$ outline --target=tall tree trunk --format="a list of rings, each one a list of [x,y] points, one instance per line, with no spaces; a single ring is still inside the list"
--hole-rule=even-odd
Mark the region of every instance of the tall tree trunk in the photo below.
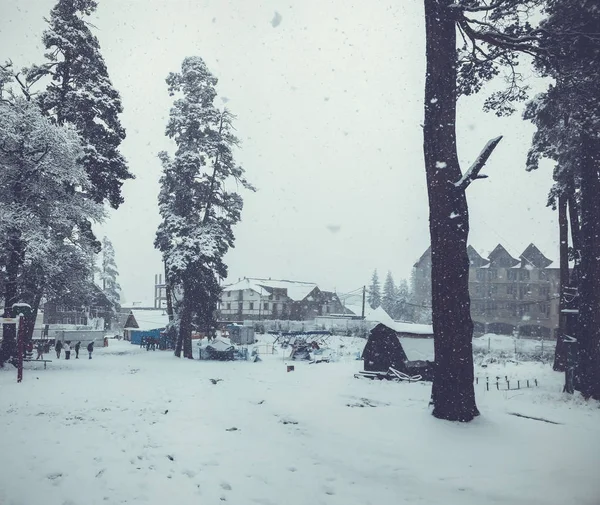
[[[568,197],[568,206],[571,234],[571,240],[574,256],[574,261],[573,278],[570,279],[571,283],[577,282],[578,274],[581,263],[581,226],[579,212],[579,207],[576,198],[575,193],[573,188]]]
[[[435,368],[432,398],[434,406],[433,415],[441,419],[457,421],[469,421],[479,414],[475,401],[472,344],[473,324],[470,314],[470,299],[468,289],[469,262],[467,252],[467,241],[469,229],[468,210],[464,188],[454,185],[462,176],[457,156],[455,127],[456,117],[456,37],[454,16],[448,6],[453,0],[425,0],[426,38],[426,51],[427,63],[425,93],[424,152],[429,200],[432,265],[432,314],[434,334]]]
[[[168,275],[168,271],[166,263],[166,260],[163,260],[164,265],[165,279],[165,292],[167,304],[167,313],[169,322],[172,322],[174,318],[173,306],[172,297],[172,289],[170,284],[170,280]]]
[[[25,323],[25,341],[27,345],[32,340],[35,327],[35,324],[39,310],[40,305],[42,296],[41,292],[35,294],[34,298],[30,304],[32,309],[31,314],[24,319]]]
[[[594,398],[600,400],[600,197],[600,175],[599,171],[600,163],[599,149],[596,142],[586,136],[582,139],[581,186],[581,269],[579,279],[579,358],[579,365],[577,386],[585,398]]]
[[[559,324],[553,369],[562,372],[565,370],[566,362],[566,347],[563,339],[566,332],[566,314],[562,312],[565,307],[565,289],[569,284],[568,240],[569,228],[567,213],[567,203],[568,197],[564,194],[559,197],[558,202],[559,238],[560,245],[559,249],[560,271],[560,280],[559,317]]]
[[[3,317],[13,317],[12,306],[19,301],[18,296],[18,289],[17,285],[19,268],[21,263],[21,251],[19,234],[17,230],[10,230],[9,235],[4,284],[4,310]],[[17,325],[13,324],[3,324],[3,341],[0,350],[0,366],[10,359],[16,356],[17,352]]]
[[[190,301],[191,294],[186,282],[184,280],[183,285],[183,299],[181,303],[181,306],[179,322],[179,332],[175,354],[177,357],[181,357],[182,348],[183,350],[183,355],[188,358],[190,357],[191,349],[191,342],[192,322],[193,316],[192,307]]]

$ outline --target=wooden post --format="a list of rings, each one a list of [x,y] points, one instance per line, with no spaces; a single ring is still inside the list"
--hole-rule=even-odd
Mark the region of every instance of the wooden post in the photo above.
[[[17,376],[17,382],[21,384],[23,377],[23,364],[24,342],[24,332],[25,328],[23,315],[19,313],[18,320],[17,348],[18,357]]]

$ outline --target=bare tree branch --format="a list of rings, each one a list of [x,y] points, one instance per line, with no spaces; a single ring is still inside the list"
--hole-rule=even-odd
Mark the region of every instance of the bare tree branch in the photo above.
[[[454,183],[455,187],[464,190],[476,179],[485,178],[488,176],[484,175],[480,175],[480,172],[494,150],[503,137],[502,135],[489,141],[485,146],[474,162],[465,173],[460,180]]]

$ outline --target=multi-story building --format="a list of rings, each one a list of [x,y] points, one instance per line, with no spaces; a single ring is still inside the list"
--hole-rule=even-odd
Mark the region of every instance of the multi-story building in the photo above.
[[[475,327],[475,332],[479,334],[486,332],[509,334],[516,332],[524,336],[534,336],[555,337],[558,325],[559,307],[559,269],[550,267],[552,261],[545,257],[534,244],[530,244],[517,259],[512,257],[500,243],[485,259],[471,246],[467,247],[470,262],[469,277],[469,289],[471,301],[471,314]],[[414,265],[413,282],[413,296],[416,303],[431,306],[431,253],[428,249]]]
[[[220,320],[227,321],[260,320],[269,319],[304,320],[310,320],[318,316],[329,314],[342,313],[344,309],[336,293],[320,290],[315,283],[293,281],[252,278],[244,278],[233,284],[224,287],[219,304]]]

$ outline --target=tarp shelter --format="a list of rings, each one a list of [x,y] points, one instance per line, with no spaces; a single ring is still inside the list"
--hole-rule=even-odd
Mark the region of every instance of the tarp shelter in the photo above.
[[[205,347],[202,351],[202,358],[206,359],[224,361],[230,361],[234,360],[234,346],[227,342],[219,339],[215,339]]]
[[[367,343],[363,351],[364,370],[374,372],[387,372],[390,367],[409,376],[413,376],[420,375],[423,380],[433,380],[433,362],[419,360],[415,361],[410,361],[405,352],[400,341],[401,332],[391,328],[384,324],[380,323],[371,330]]]
[[[371,371],[386,372],[391,367],[399,370],[404,368],[404,363],[409,360],[400,342],[397,332],[381,323],[374,327],[371,331],[363,352],[364,367],[365,371]]]

